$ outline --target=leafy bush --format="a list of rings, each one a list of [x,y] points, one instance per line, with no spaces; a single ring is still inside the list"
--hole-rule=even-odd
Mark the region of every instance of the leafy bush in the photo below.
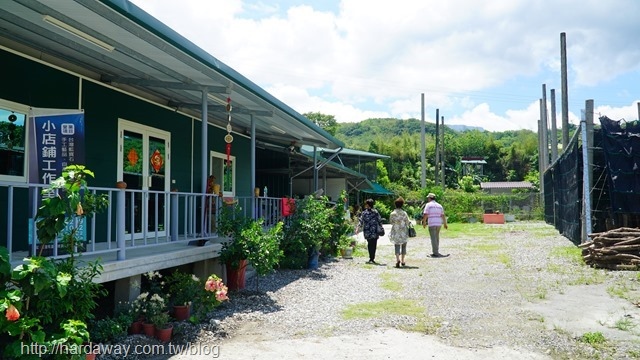
[[[124,339],[127,335],[127,329],[128,325],[124,326],[116,319],[107,317],[93,322],[90,330],[91,338],[92,342],[105,343],[115,343],[119,342]]]
[[[170,304],[180,306],[187,305],[197,298],[200,292],[201,286],[200,280],[194,275],[179,271],[175,271],[166,278],[166,286],[168,293]]]
[[[283,237],[280,248],[283,252],[284,256],[281,265],[286,268],[297,269],[301,269],[306,268],[310,254],[315,251],[320,251],[324,244],[329,247],[331,236],[332,223],[330,221],[331,210],[326,205],[327,201],[326,196],[320,199],[316,199],[312,196],[308,196],[296,202],[296,210],[290,218],[288,226],[285,227]]]
[[[92,280],[101,273],[102,268],[98,261],[81,264],[74,252],[79,228],[83,218],[103,209],[108,202],[106,196],[95,196],[87,190],[86,178],[94,174],[80,165],[74,165],[64,168],[61,177],[53,181],[50,188],[43,190],[44,199],[36,217],[36,225],[38,240],[45,245],[60,237],[70,256],[60,260],[36,256],[25,259],[23,264],[18,266],[12,271],[7,248],[0,247],[0,312],[5,312],[5,316],[0,318],[0,358],[21,358],[21,344],[29,343],[50,348],[57,345],[69,346],[81,344],[90,340],[86,322],[93,319],[93,311],[97,305],[96,299],[106,294],[106,290]],[[69,358],[65,355],[53,358]]]
[[[343,250],[351,245],[351,240],[350,235],[354,229],[351,220],[346,217],[347,215],[344,204],[347,200],[347,196],[346,191],[343,190],[336,205],[332,210],[329,221],[333,225],[331,229],[330,245],[327,250],[322,252],[324,253],[336,256],[339,250]]]

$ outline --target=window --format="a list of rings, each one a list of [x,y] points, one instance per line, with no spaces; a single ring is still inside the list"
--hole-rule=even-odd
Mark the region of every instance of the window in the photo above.
[[[223,197],[235,197],[235,156],[229,156],[230,161],[228,167],[226,154],[215,152],[210,152],[210,164],[211,174],[216,178],[215,182],[220,185]]]
[[[27,159],[26,138],[27,140],[28,107],[23,105],[0,99],[0,180],[11,181],[19,181],[26,182],[27,177],[26,170]]]

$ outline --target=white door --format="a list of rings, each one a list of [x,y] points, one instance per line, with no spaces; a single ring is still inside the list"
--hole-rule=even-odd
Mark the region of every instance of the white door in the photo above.
[[[124,181],[127,185],[127,190],[141,190],[133,193],[133,200],[130,192],[127,192],[125,210],[125,231],[129,234],[133,233],[137,237],[142,237],[146,231],[148,237],[157,235],[162,236],[166,235],[166,224],[168,220],[169,198],[165,195],[170,189],[170,133],[165,131],[120,119],[118,126],[118,147],[119,151],[118,164],[118,179]]]

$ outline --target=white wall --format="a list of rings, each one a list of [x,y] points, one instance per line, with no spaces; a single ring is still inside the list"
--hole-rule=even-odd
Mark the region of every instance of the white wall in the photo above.
[[[319,187],[325,190],[323,194],[331,198],[331,201],[337,201],[339,198],[341,192],[347,188],[347,184],[346,179],[342,178],[326,178],[326,187],[325,185],[323,179],[319,177]],[[313,186],[313,179],[294,179],[292,183],[294,196],[299,195],[305,195],[310,194],[314,191]]]

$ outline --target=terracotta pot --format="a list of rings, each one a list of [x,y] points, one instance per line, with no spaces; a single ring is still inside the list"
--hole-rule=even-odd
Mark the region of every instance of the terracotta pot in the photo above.
[[[129,334],[141,334],[143,331],[142,324],[143,326],[143,321],[139,320],[132,323],[129,328]]]
[[[173,326],[169,326],[166,328],[155,328],[155,337],[159,340],[163,342],[167,342],[171,340]]]
[[[241,260],[240,264],[238,269],[233,269],[230,264],[226,264],[227,278],[227,282],[226,284],[229,290],[240,290],[245,288],[246,279],[245,279],[247,260]]]
[[[178,321],[183,321],[188,319],[190,314],[190,307],[187,305],[177,306],[179,305],[174,305],[173,308],[174,312],[173,313],[174,318]]]
[[[155,334],[155,328],[154,324],[149,323],[145,323],[141,326],[143,326],[143,332],[146,336],[153,337]]]
[[[127,186],[126,182],[122,181],[118,181],[116,184],[116,188],[121,189],[126,189],[127,187]]]
[[[95,360],[96,356],[96,354],[91,353],[87,353],[89,354],[86,354],[85,359],[88,360]]]

